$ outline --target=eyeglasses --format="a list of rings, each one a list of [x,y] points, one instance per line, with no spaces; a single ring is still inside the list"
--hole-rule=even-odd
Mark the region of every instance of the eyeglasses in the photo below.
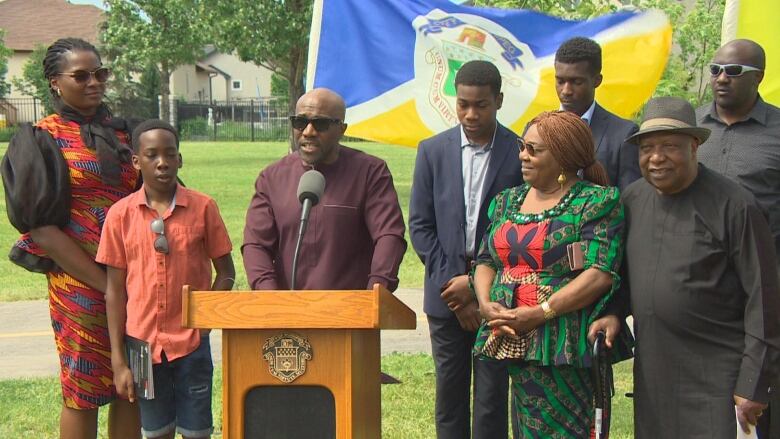
[[[160,253],[167,254],[169,253],[169,246],[168,241],[164,233],[164,224],[163,219],[158,217],[151,221],[150,227],[153,232],[158,235],[155,240],[153,246],[155,250]]]
[[[327,131],[331,126],[343,122],[339,119],[327,118],[315,118],[311,119],[301,116],[291,116],[289,117],[292,127],[297,130],[305,130],[310,123],[317,132]]]
[[[544,149],[538,149],[538,147],[531,144],[526,143],[523,138],[518,137],[517,140],[519,152],[528,151],[529,156],[533,157],[538,152],[542,151]]]
[[[742,75],[746,72],[753,71],[761,71],[763,70],[752,66],[737,64],[724,64],[710,63],[709,68],[711,75],[716,77],[725,71],[727,77],[737,77]]]
[[[72,77],[77,83],[82,84],[87,83],[93,76],[97,82],[101,83],[105,83],[109,78],[111,73],[110,69],[105,67],[101,67],[93,71],[81,70],[77,70],[73,72],[63,72],[58,74]]]

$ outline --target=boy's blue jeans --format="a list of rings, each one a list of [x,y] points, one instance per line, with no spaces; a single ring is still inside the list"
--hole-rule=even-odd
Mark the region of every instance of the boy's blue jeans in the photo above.
[[[163,351],[161,363],[153,365],[153,371],[155,398],[151,400],[138,399],[140,408],[142,429],[143,435],[148,438],[154,438],[166,435],[176,429],[179,434],[191,438],[209,437],[213,430],[213,425],[211,405],[213,367],[208,336],[202,336],[198,349],[185,356],[169,362]]]

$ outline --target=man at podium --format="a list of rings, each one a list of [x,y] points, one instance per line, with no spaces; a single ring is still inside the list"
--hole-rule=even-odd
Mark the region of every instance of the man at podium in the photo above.
[[[376,282],[393,292],[398,286],[398,270],[407,246],[404,236],[405,227],[397,195],[389,169],[383,160],[339,143],[346,129],[344,100],[332,90],[320,88],[309,91],[298,100],[295,115],[290,117],[296,150],[264,169],[256,180],[255,191],[247,212],[242,253],[249,285],[252,290],[271,290],[290,289],[296,245],[303,229],[300,223],[308,221],[301,241],[297,261],[295,290],[337,290],[372,289]],[[319,187],[309,188],[312,169],[324,175],[324,190],[320,178]],[[306,197],[311,206],[307,219],[301,215],[309,209],[301,205]]]

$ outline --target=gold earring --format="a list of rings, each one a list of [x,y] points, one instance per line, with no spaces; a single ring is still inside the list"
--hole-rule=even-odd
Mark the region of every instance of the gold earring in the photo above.
[[[566,183],[567,179],[567,178],[563,171],[562,170],[559,176],[558,175],[557,182],[559,183],[561,190],[562,192],[563,190],[563,185]]]
[[[56,91],[57,95],[61,97],[62,93],[61,94],[61,89],[57,88]]]

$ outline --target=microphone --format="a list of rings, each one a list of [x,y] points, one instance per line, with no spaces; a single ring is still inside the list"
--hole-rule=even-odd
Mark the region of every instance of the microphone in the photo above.
[[[303,236],[306,230],[309,216],[311,208],[318,203],[324,191],[325,185],[325,179],[321,172],[314,170],[309,170],[301,176],[297,190],[297,196],[302,205],[299,231],[294,253],[292,268],[290,289],[294,291],[296,277],[297,261]]]

